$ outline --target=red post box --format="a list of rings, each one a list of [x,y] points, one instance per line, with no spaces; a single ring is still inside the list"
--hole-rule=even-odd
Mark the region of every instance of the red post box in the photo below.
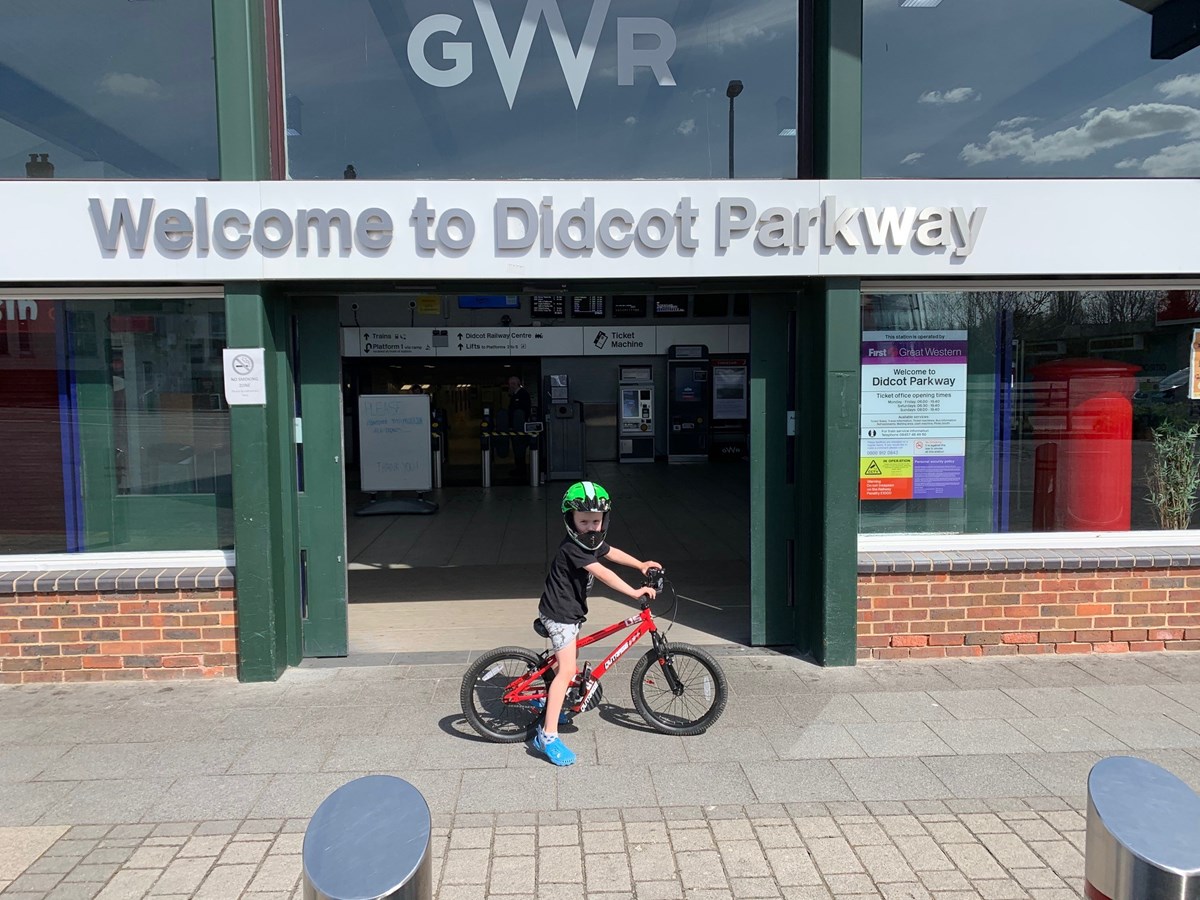
[[[1045,529],[1052,521],[1066,531],[1125,531],[1130,529],[1132,458],[1132,396],[1136,389],[1135,373],[1142,367],[1113,360],[1080,358],[1056,360],[1033,367],[1032,373],[1041,390],[1042,445],[1034,455],[1044,466],[1048,460],[1056,459],[1057,467],[1050,497],[1039,496],[1035,478],[1034,517]],[[1043,450],[1046,444],[1057,444],[1057,451]]]

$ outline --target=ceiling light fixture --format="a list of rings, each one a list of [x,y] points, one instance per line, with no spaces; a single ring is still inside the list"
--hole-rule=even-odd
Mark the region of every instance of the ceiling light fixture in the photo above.
[[[920,8],[935,7],[939,6],[942,0],[900,0],[899,4],[900,8]]]

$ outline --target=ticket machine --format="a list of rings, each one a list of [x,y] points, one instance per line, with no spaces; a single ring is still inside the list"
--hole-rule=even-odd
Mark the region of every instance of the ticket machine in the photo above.
[[[621,463],[642,463],[654,461],[655,449],[654,392],[651,365],[623,365],[619,367],[618,408],[618,458]]]
[[[668,353],[668,463],[704,462],[708,460],[711,405],[710,400],[709,363],[707,347],[703,345],[672,345]]]

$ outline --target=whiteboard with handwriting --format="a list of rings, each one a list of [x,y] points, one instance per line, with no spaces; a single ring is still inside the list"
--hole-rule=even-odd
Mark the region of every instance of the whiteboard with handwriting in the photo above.
[[[432,487],[430,400],[428,395],[376,394],[359,396],[359,442],[361,490],[368,492],[383,491],[427,490]]]

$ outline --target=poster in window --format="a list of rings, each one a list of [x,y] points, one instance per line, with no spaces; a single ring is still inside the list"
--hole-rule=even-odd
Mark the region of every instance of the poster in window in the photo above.
[[[967,350],[966,330],[945,331],[871,331],[863,333],[860,438],[860,500],[960,499],[964,496]]]

